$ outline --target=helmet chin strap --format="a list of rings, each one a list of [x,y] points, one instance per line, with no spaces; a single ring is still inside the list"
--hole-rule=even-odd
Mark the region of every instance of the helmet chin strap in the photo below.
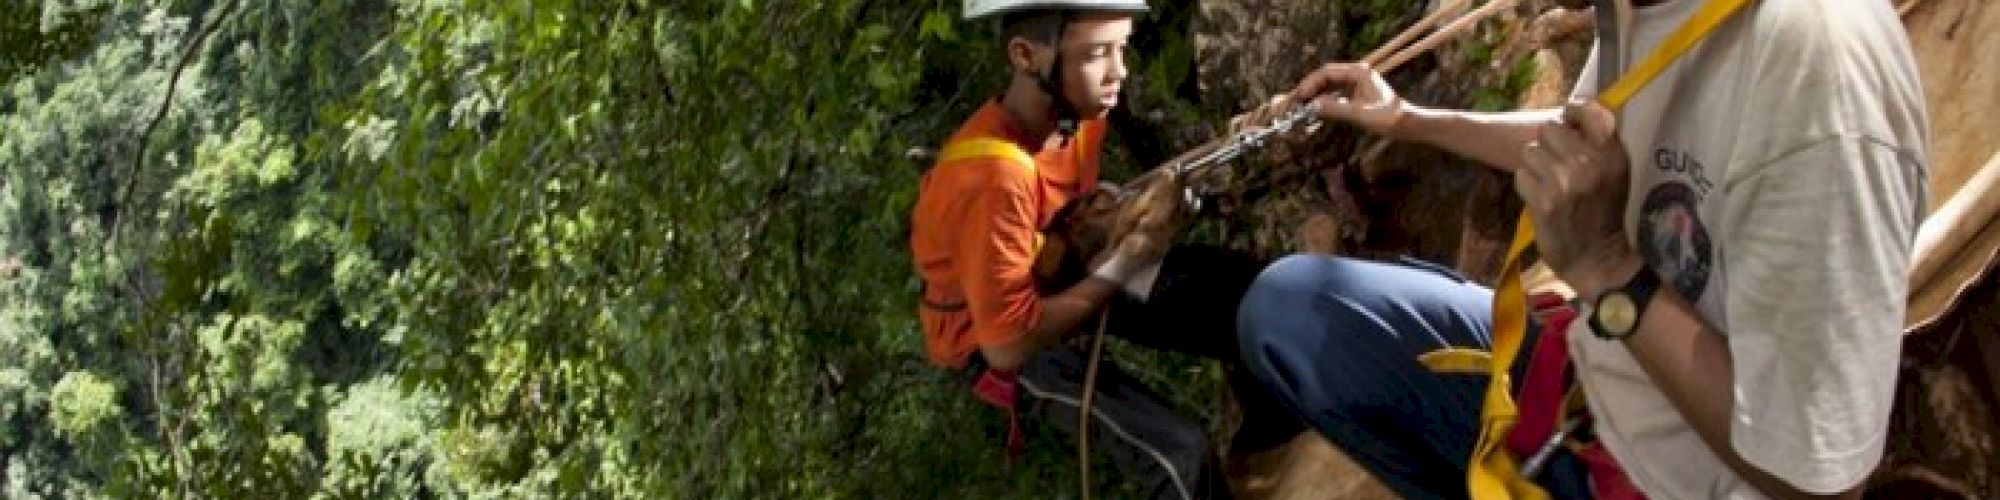
[[[1062,38],[1072,15],[1065,11],[1060,14],[1055,36],[1051,42],[1055,56],[1049,69],[1037,75],[1036,80],[1041,89],[1049,96],[1056,121],[1056,132],[1061,136],[1064,146],[1075,135],[1079,126],[1080,116],[1079,112],[1066,96],[1062,89],[1062,75],[1063,53],[1061,49]]]

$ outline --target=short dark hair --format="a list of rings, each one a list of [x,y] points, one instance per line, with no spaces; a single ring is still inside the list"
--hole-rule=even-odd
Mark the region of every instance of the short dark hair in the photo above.
[[[1055,42],[1064,27],[1064,16],[1062,11],[1049,9],[1027,9],[1004,14],[1001,18],[1001,42],[1003,46],[1009,43],[1015,38],[1021,38],[1038,43],[1051,44]]]

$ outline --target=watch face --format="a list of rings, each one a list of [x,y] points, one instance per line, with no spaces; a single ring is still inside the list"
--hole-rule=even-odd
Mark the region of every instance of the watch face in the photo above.
[[[1607,294],[1600,299],[1597,305],[1596,318],[1599,325],[1606,331],[1602,332],[1611,335],[1622,335],[1630,332],[1636,327],[1637,315],[1637,306],[1628,294],[1620,291]]]

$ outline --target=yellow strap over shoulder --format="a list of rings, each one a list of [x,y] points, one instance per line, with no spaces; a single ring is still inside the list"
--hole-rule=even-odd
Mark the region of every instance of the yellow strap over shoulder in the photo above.
[[[978,137],[948,142],[940,156],[940,163],[948,163],[977,158],[997,158],[1020,166],[1032,172],[1036,171],[1036,165],[1032,156],[1014,142],[994,137]]]
[[[995,158],[1024,168],[1032,174],[1039,174],[1034,158],[1016,143],[996,137],[977,137],[948,142],[940,155],[939,163],[942,164],[978,158]],[[1034,238],[1032,250],[1039,255],[1046,240],[1041,233],[1037,232]]]
[[[1016,142],[996,137],[976,137],[950,141],[945,146],[939,157],[940,164],[975,158],[998,158],[1021,166],[1032,172],[1038,171],[1034,158]],[[1080,144],[1087,144],[1090,137],[1091,127],[1083,127],[1078,131],[1075,139]]]
[[[1016,143],[1002,138],[989,136],[953,140],[947,143],[939,156],[939,164],[949,163],[978,158],[996,158],[1023,168],[1031,173],[1039,175],[1039,171],[1034,157]],[[1039,255],[1044,245],[1044,235],[1038,232],[1035,236],[1032,250]],[[1080,144],[1086,144],[1092,128],[1084,127],[1077,134],[1075,139]]]
[[[1525,269],[1524,257],[1535,240],[1535,228],[1529,214],[1525,211],[1520,215],[1494,297],[1493,348],[1488,368],[1491,377],[1482,408],[1480,436],[1474,448],[1468,473],[1468,486],[1471,497],[1480,500],[1513,499],[1543,500],[1549,497],[1545,491],[1521,474],[1519,461],[1504,449],[1503,443],[1520,416],[1510,393],[1509,367],[1518,356],[1526,333],[1528,312],[1521,274]],[[1630,71],[1598,95],[1598,102],[1615,112],[1674,61],[1741,8],[1749,4],[1751,0],[1710,0],[1703,8],[1681,26],[1658,48]]]

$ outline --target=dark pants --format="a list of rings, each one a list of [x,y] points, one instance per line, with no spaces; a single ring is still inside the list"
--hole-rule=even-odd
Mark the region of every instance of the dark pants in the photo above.
[[[1245,411],[1243,429],[1231,443],[1236,451],[1277,445],[1303,429],[1304,425],[1248,376],[1241,375],[1235,326],[1238,302],[1266,263],[1238,252],[1208,247],[1177,247],[1167,254],[1150,300],[1143,303],[1118,297],[1110,306],[1106,332],[1144,346],[1220,360],[1232,371],[1230,378]],[[1105,358],[1101,360],[1091,414],[1092,449],[1107,454],[1120,469],[1137,480],[1148,498],[1169,499],[1228,498],[1229,492],[1205,427],[1172,408],[1168,400]],[[1024,418],[1046,424],[1073,438],[1076,434],[1088,353],[1084,348],[1060,344],[1035,355],[1022,368],[1019,380],[1024,396]],[[976,356],[970,374],[976,377],[983,365]]]
[[[1491,341],[1491,291],[1443,267],[1414,260],[1390,263],[1315,255],[1295,255],[1272,264],[1257,278],[1240,305],[1239,328],[1245,364],[1275,397],[1404,498],[1465,498],[1468,461],[1479,434],[1478,420],[1488,376],[1432,373],[1416,360],[1420,354],[1443,347],[1489,348]],[[1588,498],[1587,480],[1581,463],[1566,453],[1556,455],[1536,480],[1557,498]],[[1522,365],[1517,363],[1515,380],[1521,379]]]

